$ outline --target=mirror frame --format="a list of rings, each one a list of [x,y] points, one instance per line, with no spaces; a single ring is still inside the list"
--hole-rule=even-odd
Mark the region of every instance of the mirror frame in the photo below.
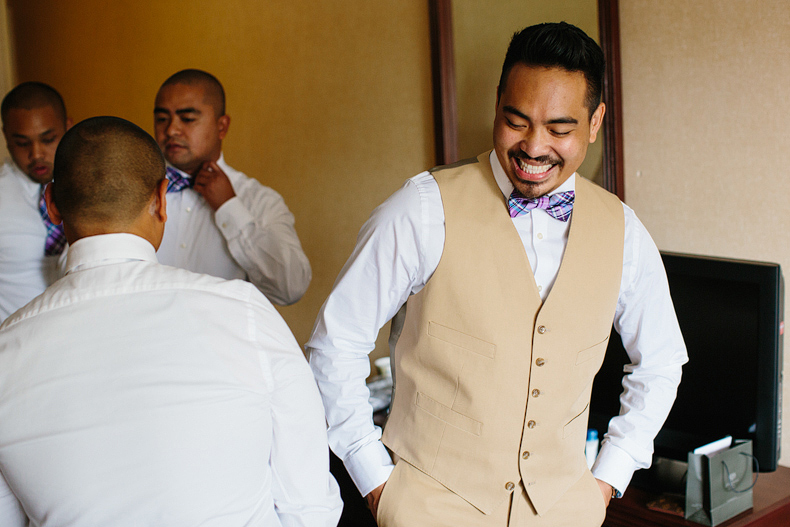
[[[429,0],[430,20],[436,161],[437,165],[449,164],[458,160],[458,126],[452,21],[452,0]],[[598,11],[600,44],[606,59],[606,67],[602,99],[606,107],[606,116],[603,123],[603,155],[602,164],[603,186],[624,201],[625,197],[624,184],[622,137],[622,101],[619,20],[619,0],[598,0]]]

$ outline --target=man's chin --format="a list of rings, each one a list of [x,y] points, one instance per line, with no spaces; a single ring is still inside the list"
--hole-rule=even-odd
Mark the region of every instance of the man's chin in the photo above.
[[[511,183],[524,197],[532,199],[540,197],[553,191],[565,182],[570,176],[564,178],[561,172],[559,175],[554,175],[545,179],[535,181],[522,179],[517,177],[511,177]]]
[[[511,182],[516,190],[518,190],[524,197],[532,199],[537,198],[551,191],[554,187],[551,178],[537,181],[530,180],[526,180],[516,177],[512,177]]]
[[[172,166],[183,172],[187,173],[191,173],[191,168],[193,164],[190,160],[186,160],[177,156],[165,156],[166,161]]]
[[[46,173],[30,172],[25,172],[29,179],[39,184],[43,185],[47,184],[52,181],[53,177],[51,171]]]

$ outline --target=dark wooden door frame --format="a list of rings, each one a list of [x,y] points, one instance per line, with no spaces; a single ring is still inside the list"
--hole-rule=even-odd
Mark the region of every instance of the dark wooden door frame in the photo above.
[[[452,0],[429,0],[432,56],[436,160],[438,165],[451,163],[458,160],[458,125],[452,25]],[[600,42],[607,62],[602,98],[607,108],[603,126],[603,186],[618,196],[621,200],[625,198],[623,164],[622,133],[622,111],[620,65],[619,0],[598,0],[598,10]]]

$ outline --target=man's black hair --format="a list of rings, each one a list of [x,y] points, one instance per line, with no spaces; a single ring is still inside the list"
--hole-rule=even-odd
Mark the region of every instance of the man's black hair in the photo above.
[[[161,86],[160,90],[166,86],[175,84],[198,85],[202,85],[206,89],[206,93],[215,109],[216,117],[220,117],[225,115],[226,107],[226,100],[224,88],[217,78],[213,75],[202,70],[196,69],[184,69],[170,76]]]
[[[579,28],[564,22],[533,25],[515,33],[510,42],[503,65],[497,93],[500,97],[504,90],[510,70],[517,64],[550,68],[558,67],[571,72],[582,72],[587,82],[586,104],[591,118],[601,100],[605,62],[602,50],[598,44]]]
[[[0,107],[0,115],[4,123],[11,109],[21,109],[30,110],[47,106],[51,106],[56,112],[59,118],[65,125],[67,118],[65,105],[61,96],[53,87],[41,82],[24,82],[12,89],[4,98]]]

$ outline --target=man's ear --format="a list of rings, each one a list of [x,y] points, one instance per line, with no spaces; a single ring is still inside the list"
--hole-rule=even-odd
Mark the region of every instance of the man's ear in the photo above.
[[[605,115],[605,104],[601,102],[592,116],[590,123],[590,135],[589,142],[591,143],[595,142],[598,133],[602,124],[604,113]]]
[[[230,123],[230,116],[226,114],[227,115],[220,116],[218,120],[219,136],[220,140],[224,139],[228,131]]]
[[[62,217],[52,197],[53,189],[54,185],[54,181],[48,184],[45,188],[44,195],[47,212],[49,216],[51,222],[56,225],[62,223]]]
[[[66,119],[65,127],[67,132],[73,125],[73,121],[70,117]]]
[[[155,194],[155,200],[153,214],[161,223],[165,223],[167,219],[166,206],[166,196],[169,179],[165,178],[158,184]]]

